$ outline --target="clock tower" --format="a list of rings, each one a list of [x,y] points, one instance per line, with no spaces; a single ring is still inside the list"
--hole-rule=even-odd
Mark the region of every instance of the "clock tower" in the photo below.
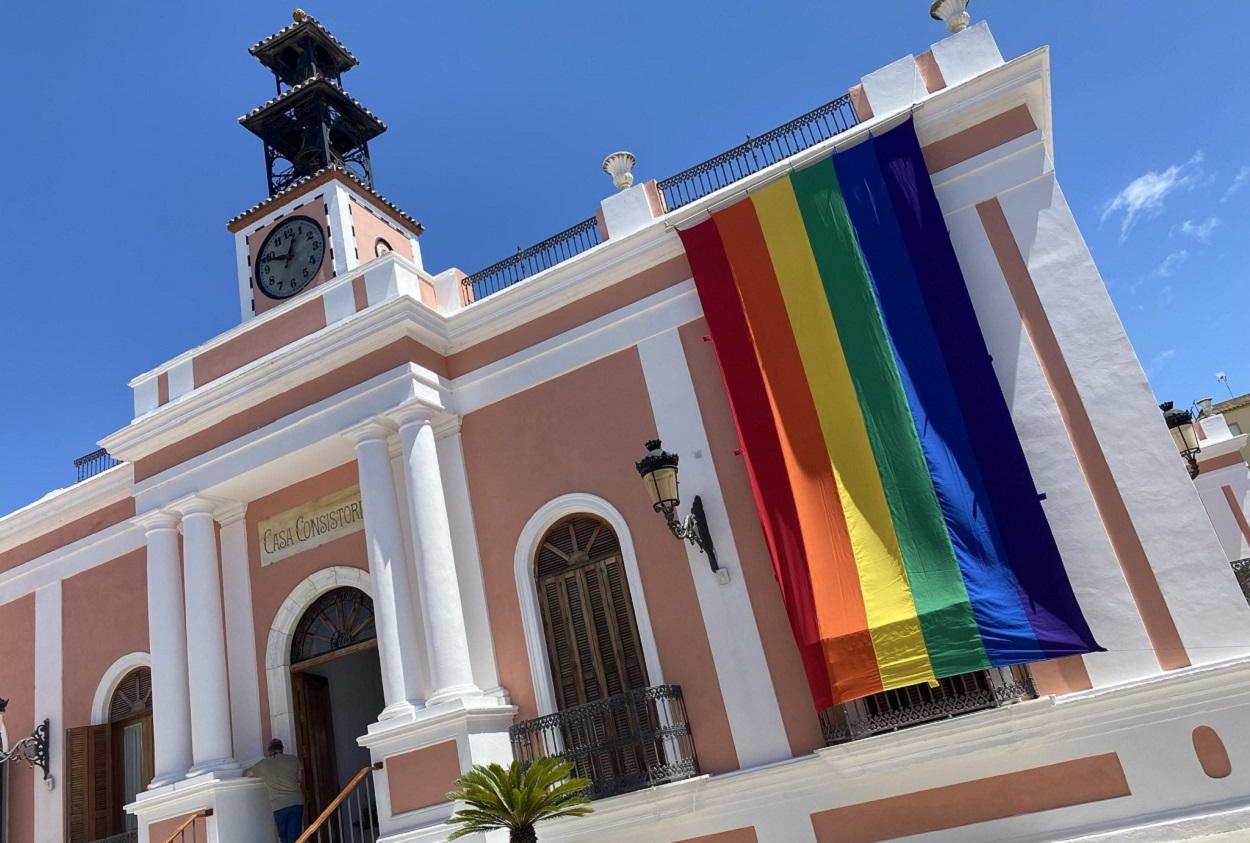
[[[235,234],[242,319],[246,320],[391,251],[421,267],[418,239],[422,226],[376,192],[368,143],[387,129],[384,123],[343,89],[341,76],[358,64],[357,59],[315,19],[297,8],[291,24],[252,46],[249,52],[275,75],[276,96],[241,117],[240,123],[264,142],[268,198],[229,221],[228,228]]]

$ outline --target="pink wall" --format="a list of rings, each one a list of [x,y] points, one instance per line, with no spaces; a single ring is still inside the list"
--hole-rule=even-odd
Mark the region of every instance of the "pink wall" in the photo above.
[[[0,648],[0,693],[10,700],[5,717],[5,727],[11,742],[32,734],[35,725],[34,698],[34,657],[35,597],[31,594],[0,606],[0,630],[4,630],[4,638]],[[23,765],[8,765],[9,796],[8,839],[16,843],[34,840],[34,785],[41,774]],[[51,740],[60,740],[61,736],[53,735]]]
[[[385,760],[392,814],[414,810],[447,802],[446,794],[454,788],[454,784],[461,772],[456,740],[450,740],[415,751],[388,757]]]
[[[362,264],[375,259],[375,243],[378,238],[384,239],[391,247],[394,252],[410,261],[414,260],[409,234],[389,225],[354,199],[349,199],[349,211],[353,227],[356,256]]]
[[[355,461],[342,465],[249,503],[246,515],[249,567],[252,585],[254,623],[256,632],[256,654],[260,684],[260,707],[263,737],[267,741],[270,736],[270,727],[265,667],[265,652],[270,628],[278,610],[292,590],[303,580],[317,571],[332,566],[347,566],[368,570],[366,543],[363,530],[281,560],[268,566],[261,567],[258,528],[260,522],[276,514],[356,484],[359,480]]]
[[[118,658],[133,652],[149,652],[149,641],[146,607],[146,550],[140,549],[64,580],[62,584],[63,666],[63,715],[66,728],[87,725],[91,722],[91,705],[104,673]]]
[[[631,531],[665,682],[681,685],[703,772],[718,773],[736,769],[738,764],[708,642],[686,555],[652,510],[632,464],[640,455],[643,442],[655,436],[655,425],[637,351],[631,348],[464,416],[462,436],[492,630],[501,679],[525,719],[537,716],[513,569],[514,553],[522,528],[534,512],[554,498],[572,492],[592,493],[607,500],[622,513]]]
[[[135,516],[134,498],[127,497],[84,516],[54,527],[50,523],[48,532],[0,553],[0,572],[9,569]]]

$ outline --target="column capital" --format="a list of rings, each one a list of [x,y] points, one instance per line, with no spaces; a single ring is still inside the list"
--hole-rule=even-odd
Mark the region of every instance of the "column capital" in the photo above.
[[[220,525],[225,526],[234,523],[243,519],[246,513],[247,507],[247,502],[229,501],[225,501],[218,506],[214,513],[214,518]]]
[[[414,425],[428,424],[435,430],[436,439],[459,430],[460,416],[440,406],[436,406],[417,399],[412,399],[401,404],[386,414],[387,418],[393,421],[399,430]]]
[[[370,419],[342,431],[342,435],[348,438],[357,446],[364,443],[374,441],[386,442],[397,429],[395,425],[387,417],[382,416]]]
[[[226,510],[233,506],[238,506],[237,502],[209,495],[193,494],[180,499],[171,504],[170,508],[180,512],[184,519],[189,516],[200,515],[207,515],[215,517],[217,512]]]
[[[164,530],[177,530],[181,521],[181,516],[179,512],[167,509],[157,509],[135,516],[132,522],[144,529],[149,534]]]

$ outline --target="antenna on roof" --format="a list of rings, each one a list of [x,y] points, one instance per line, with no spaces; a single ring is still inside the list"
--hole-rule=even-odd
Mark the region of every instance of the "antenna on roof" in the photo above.
[[[1217,381],[1225,386],[1229,393],[1230,397],[1234,397],[1233,392],[1229,384],[1228,384],[1226,372],[1221,371],[1214,374]]]

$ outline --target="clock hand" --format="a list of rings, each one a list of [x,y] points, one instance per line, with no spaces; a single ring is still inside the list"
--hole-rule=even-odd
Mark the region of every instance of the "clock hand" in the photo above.
[[[296,240],[293,236],[286,256],[286,262],[284,265],[284,267],[289,265],[294,253]]]

